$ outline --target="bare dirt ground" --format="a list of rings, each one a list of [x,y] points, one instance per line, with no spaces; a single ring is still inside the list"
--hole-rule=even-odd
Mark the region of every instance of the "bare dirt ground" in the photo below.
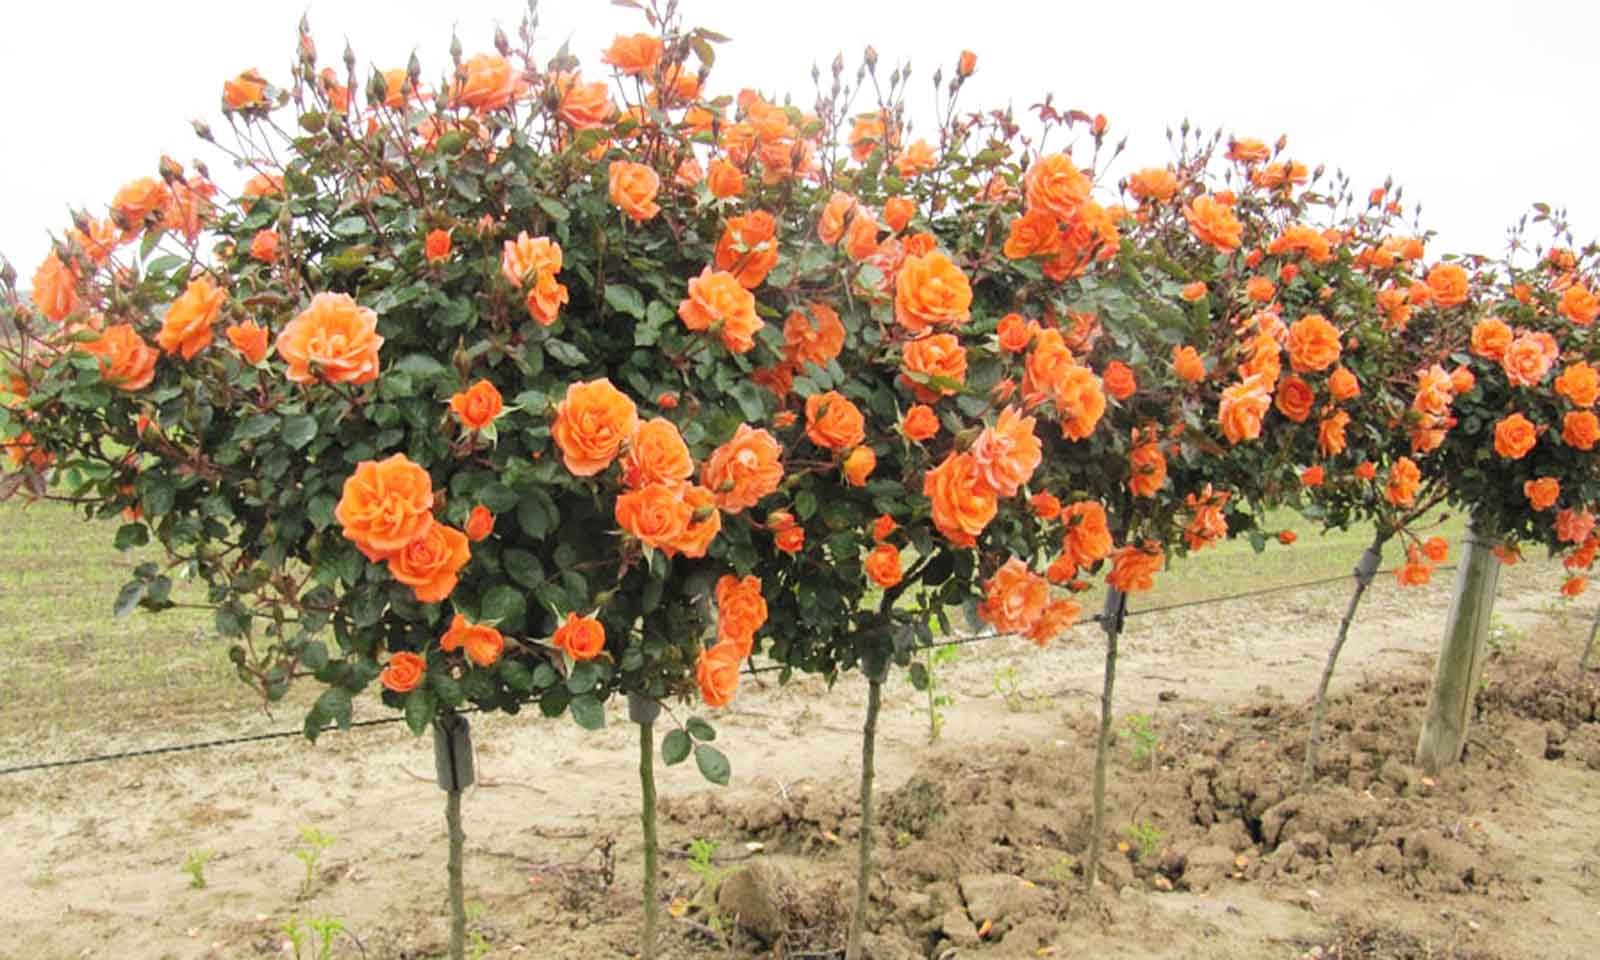
[[[1514,568],[1501,580],[1499,654],[1488,669],[1467,764],[1434,781],[1408,766],[1449,593],[1448,577],[1421,591],[1378,586],[1361,612],[1336,683],[1320,779],[1310,791],[1298,785],[1309,699],[1345,595],[1341,587],[1131,618],[1125,639],[1117,715],[1145,715],[1160,748],[1140,757],[1136,737],[1122,737],[1112,764],[1104,884],[1092,900],[1081,893],[1102,651],[1093,627],[1044,652],[1004,639],[967,647],[937,675],[952,698],[938,743],[929,746],[925,695],[892,681],[881,727],[872,956],[881,957],[1593,958],[1600,936],[1600,676],[1577,677],[1575,660],[1588,626],[1583,606],[1561,615],[1548,571]],[[429,743],[387,726],[364,732],[83,767],[0,778],[0,957],[245,958],[284,956],[284,922],[334,916],[344,924],[333,957],[426,958],[444,954],[445,829]],[[735,771],[731,788],[707,787],[689,764],[661,771],[666,957],[840,957],[859,821],[854,796],[865,685],[848,676],[830,693],[816,680],[746,688],[717,724]],[[635,732],[615,706],[602,732],[527,717],[473,719],[480,784],[464,798],[470,928],[483,957],[625,957],[633,951],[640,911]],[[686,856],[692,840],[715,842],[720,904]],[[296,850],[307,827],[335,838],[318,859],[310,891]],[[209,850],[204,889],[191,889],[184,857]],[[232,731],[172,729],[172,740]]]

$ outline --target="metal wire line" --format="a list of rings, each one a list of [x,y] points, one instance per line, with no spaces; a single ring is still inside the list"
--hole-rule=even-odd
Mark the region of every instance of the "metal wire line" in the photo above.
[[[304,729],[296,729],[100,754],[55,761],[45,761],[0,768],[0,776],[108,762],[141,757],[194,751],[304,736]],[[1125,617],[1134,617],[1324,586],[1353,579],[1353,573],[1275,586],[1232,594],[1127,611]],[[918,653],[927,650],[968,645],[1009,635],[991,632],[913,646],[911,653]],[[405,717],[397,715],[352,722],[346,730],[375,727],[400,722]],[[751,668],[745,672],[756,675],[785,670],[788,664],[770,664]],[[1097,614],[1075,622],[1075,628],[1100,623],[1103,618]],[[1454,570],[1455,564],[1434,567],[1439,571]],[[458,711],[464,713],[481,712],[475,706]],[[331,732],[341,729],[331,724],[321,732]],[[1394,573],[1392,568],[1380,573]]]

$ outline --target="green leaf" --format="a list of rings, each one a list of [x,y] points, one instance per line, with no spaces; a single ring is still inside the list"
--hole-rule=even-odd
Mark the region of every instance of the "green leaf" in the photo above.
[[[351,691],[342,687],[328,687],[315,703],[316,710],[338,724],[341,731],[350,729],[353,702]]]
[[[124,585],[119,592],[114,603],[113,612],[115,616],[120,617],[124,616],[131,612],[144,597],[148,586],[147,582],[143,580],[133,580]]]
[[[436,692],[443,703],[453,707],[460,707],[465,702],[465,695],[459,682],[447,674],[429,674],[428,681],[432,689]]]
[[[314,416],[306,415],[294,415],[284,418],[282,426],[282,438],[287,445],[296,450],[302,449],[314,439],[318,431],[318,423]]]
[[[367,232],[369,228],[368,222],[364,217],[357,215],[344,218],[334,223],[331,229],[336,236],[345,237],[351,237],[358,236]]]
[[[663,762],[669,766],[675,765],[687,759],[692,747],[692,742],[689,735],[682,730],[673,730],[666,735],[662,742],[661,753]]]
[[[148,531],[143,523],[129,523],[118,528],[114,543],[117,550],[122,551],[145,545],[149,542]]]
[[[694,748],[695,761],[702,776],[708,781],[723,786],[728,785],[731,774],[731,767],[725,755],[714,748],[701,744]]]
[[[491,588],[484,594],[480,606],[480,616],[485,620],[498,621],[503,624],[522,618],[526,611],[526,602],[521,591],[513,587],[502,584]]]
[[[240,441],[256,439],[267,435],[276,430],[280,422],[280,418],[273,414],[262,413],[246,418],[236,429],[234,433],[234,439]]]
[[[581,727],[588,730],[597,730],[604,726],[605,715],[603,704],[592,695],[585,694],[571,698],[569,708],[574,721]]]
[[[672,307],[664,302],[652,299],[647,308],[645,321],[634,328],[634,342],[636,346],[651,346],[658,343],[661,333],[674,319],[676,315]]]
[[[578,366],[587,362],[587,357],[580,348],[556,338],[543,342],[542,346],[546,353],[559,363],[565,366]]]
[[[449,372],[447,367],[437,359],[427,354],[416,353],[405,356],[393,365],[393,371],[407,373],[421,379],[443,376]]]
[[[534,688],[534,679],[533,672],[523,663],[514,659],[504,658],[499,662],[499,673],[501,678],[507,686],[516,691],[523,694],[530,693]]]
[[[538,196],[535,200],[536,204],[548,215],[558,222],[566,222],[570,217],[570,212],[565,205],[554,199],[546,196]]]
[[[304,667],[316,673],[324,669],[329,663],[329,656],[325,644],[321,641],[312,641],[307,643],[300,653],[299,661]]]
[[[716,737],[716,733],[709,723],[698,717],[691,717],[687,722],[685,727],[689,735],[700,741],[713,741]]]
[[[420,687],[407,694],[404,710],[406,725],[414,735],[420,736],[432,722],[438,710],[438,702],[433,692],[426,687]]]
[[[614,283],[606,285],[605,294],[605,301],[613,309],[642,321],[646,318],[645,302],[637,289],[627,285]]]
[[[585,661],[575,664],[566,682],[569,691],[576,695],[586,694],[595,689],[601,678],[601,667],[592,661]]]

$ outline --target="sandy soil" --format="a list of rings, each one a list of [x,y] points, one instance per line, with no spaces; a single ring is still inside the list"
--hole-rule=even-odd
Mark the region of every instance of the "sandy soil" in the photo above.
[[[953,699],[939,741],[930,747],[924,697],[898,678],[889,685],[880,737],[874,957],[1592,957],[1600,936],[1600,674],[1579,678],[1573,665],[1587,625],[1582,614],[1557,616],[1548,573],[1512,570],[1503,579],[1498,613],[1517,649],[1491,662],[1467,765],[1433,782],[1407,766],[1449,593],[1448,579],[1417,592],[1380,585],[1363,608],[1337,681],[1321,778],[1311,791],[1298,786],[1308,701],[1345,594],[1337,588],[1131,618],[1120,671],[1119,714],[1146,714],[1160,743],[1152,764],[1124,737],[1113,764],[1103,885],[1093,899],[1081,893],[1102,651],[1092,628],[1042,653],[1017,640],[967,646],[938,676]],[[339,918],[334,957],[441,957],[445,945],[443,796],[432,782],[431,745],[393,726],[306,743],[291,741],[14,776],[0,780],[0,957],[233,958],[283,956],[289,918]],[[830,693],[817,681],[747,688],[717,723],[735,772],[731,788],[707,787],[690,764],[661,771],[667,957],[840,957],[858,821],[854,796],[865,685],[849,676]],[[635,733],[616,707],[599,733],[526,717],[474,720],[480,784],[464,798],[470,928],[485,957],[623,957],[632,951],[640,908]],[[308,827],[333,837],[305,894],[301,832]],[[712,891],[685,856],[694,839],[717,842]],[[210,851],[205,889],[192,889],[182,861],[193,851]],[[171,729],[172,739],[227,731]]]

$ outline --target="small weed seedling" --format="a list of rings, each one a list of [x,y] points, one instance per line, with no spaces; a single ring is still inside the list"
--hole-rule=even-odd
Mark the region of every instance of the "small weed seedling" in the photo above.
[[[925,653],[927,711],[929,720],[929,743],[934,742],[938,740],[945,722],[945,709],[954,703],[953,697],[942,691],[943,684],[938,678],[938,668],[954,663],[958,656],[958,649],[952,645],[928,649]]]
[[[719,846],[719,842],[697,838],[691,841],[687,865],[691,872],[702,881],[702,890],[696,900],[707,916],[708,926],[714,931],[721,933],[723,928],[722,918],[716,906],[717,891],[726,871],[714,864],[713,857]]]
[[[1048,695],[1030,693],[1025,690],[1017,667],[1013,664],[995,671],[993,684],[995,693],[1001,695],[1007,707],[1011,712],[1017,713],[1033,710],[1046,710],[1052,705],[1052,700]]]
[[[187,852],[182,869],[190,875],[190,887],[194,889],[204,889],[207,885],[204,873],[206,864],[215,854],[209,850],[195,850]]]
[[[289,919],[279,928],[287,938],[286,946],[292,947],[294,960],[332,960],[334,939],[345,930],[343,922],[335,917],[327,916],[310,919],[303,923],[297,915]]]
[[[300,846],[295,850],[295,855],[305,867],[305,873],[301,883],[300,900],[309,898],[316,882],[318,864],[323,853],[335,842],[336,838],[317,829],[308,827],[300,829]]]
[[[1497,615],[1492,615],[1487,640],[1489,648],[1493,653],[1508,657],[1516,654],[1520,643],[1524,638],[1523,632],[1507,623]]]
[[[1141,821],[1136,824],[1130,824],[1125,831],[1130,841],[1138,852],[1138,859],[1142,861],[1147,860],[1154,856],[1166,838],[1166,833],[1148,821]]]
[[[1154,728],[1152,718],[1146,714],[1129,714],[1124,721],[1125,729],[1118,732],[1119,736],[1131,741],[1131,758],[1136,765],[1146,765],[1153,772],[1156,762],[1156,756],[1160,749],[1159,736]]]
[[[489,953],[490,946],[480,930],[469,930],[468,956],[473,960],[480,960]],[[482,901],[472,900],[465,905],[467,922],[471,925],[486,914],[488,907]]]
[[[1074,882],[1078,863],[1077,859],[1069,855],[1064,855],[1055,862],[1049,869],[1046,875],[1048,879],[1063,888],[1068,886]]]
[[[312,919],[307,924],[316,935],[318,946],[315,960],[332,960],[334,939],[344,930],[342,920],[329,916]]]

